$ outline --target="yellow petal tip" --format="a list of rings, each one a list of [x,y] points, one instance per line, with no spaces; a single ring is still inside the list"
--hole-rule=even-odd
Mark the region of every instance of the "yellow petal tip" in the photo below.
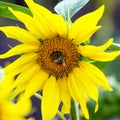
[[[10,7],[8,7],[9,11],[12,12],[14,10]]]
[[[99,14],[99,18],[101,18],[104,12],[105,6],[106,5],[103,5],[100,7],[95,11],[98,16]]]
[[[104,4],[98,9],[102,12],[104,12],[105,8],[105,5]]]
[[[98,110],[98,106],[99,108],[98,103],[97,101],[96,104],[94,112],[95,114]]]

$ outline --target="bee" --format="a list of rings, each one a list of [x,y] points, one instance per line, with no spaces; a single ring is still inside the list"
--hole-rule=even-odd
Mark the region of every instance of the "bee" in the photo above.
[[[52,59],[56,64],[66,66],[65,61],[65,57],[61,52],[57,51],[55,52],[54,53],[54,57],[53,55]]]

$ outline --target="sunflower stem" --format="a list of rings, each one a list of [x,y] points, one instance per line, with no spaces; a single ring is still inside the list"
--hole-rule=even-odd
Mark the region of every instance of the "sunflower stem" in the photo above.
[[[79,107],[77,103],[75,103],[75,102],[72,98],[71,103],[71,107],[70,114],[71,112],[70,116],[71,114],[71,120],[80,120],[79,113]]]
[[[62,120],[66,120],[66,118],[62,115],[60,111],[57,112],[58,117]],[[33,95],[40,100],[42,100],[42,96],[40,94],[36,93]]]
[[[42,100],[42,96],[40,94],[36,93],[35,92],[34,96],[39,99]]]
[[[66,120],[66,118],[62,115],[60,111],[57,112],[58,117],[62,120]]]

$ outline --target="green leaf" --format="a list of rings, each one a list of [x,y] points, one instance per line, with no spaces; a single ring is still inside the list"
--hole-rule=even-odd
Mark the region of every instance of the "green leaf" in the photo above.
[[[116,50],[114,51],[120,50],[120,44],[115,43],[111,43],[113,44],[107,49],[110,50]]]
[[[79,111],[79,108],[75,108],[77,107],[75,102],[72,98],[71,101],[71,109],[70,110],[71,120],[79,120],[79,113],[78,115]]]
[[[61,15],[67,20],[68,20],[68,9],[70,12],[70,17],[74,16],[78,11],[86,5],[89,1],[90,0],[64,0],[60,2],[54,7],[54,9],[57,13]]]
[[[102,70],[106,67],[108,66],[109,62],[103,62],[95,61],[97,62],[93,62],[92,64],[99,68],[101,70]]]
[[[17,5],[11,3],[3,2],[0,1],[0,16],[1,16],[15,20],[17,20],[17,18],[9,11],[8,7],[10,7],[14,10],[23,12],[31,16],[32,16],[32,14],[30,10],[28,8]]]

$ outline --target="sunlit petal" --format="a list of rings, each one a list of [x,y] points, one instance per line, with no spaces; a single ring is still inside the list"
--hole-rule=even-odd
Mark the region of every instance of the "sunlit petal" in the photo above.
[[[43,90],[43,96],[41,105],[42,109],[42,120],[51,120],[57,113],[60,102],[59,91],[57,85],[56,78],[52,76],[46,81],[45,87],[44,85]]]
[[[78,84],[81,88],[82,89],[86,92],[88,96],[95,100],[97,103],[98,99],[98,88],[90,81],[91,80],[87,78],[85,72],[83,72],[87,70],[82,66],[79,67],[81,68],[76,67],[75,69],[74,67],[73,73],[75,76],[77,84]]]
[[[79,44],[80,43],[83,41],[86,41],[81,39],[80,39],[81,37],[79,36],[84,36],[91,31],[91,35],[89,33],[89,37],[92,37],[90,36],[98,29],[94,30],[94,29],[96,25],[102,16],[104,11],[104,6],[103,6],[99,8],[95,11],[87,14],[77,19],[72,25],[69,32],[69,38],[74,39],[72,40],[76,40],[76,38],[79,38]],[[86,40],[88,40],[87,38]],[[78,42],[78,39],[77,40]]]
[[[37,59],[38,55],[35,53],[30,53],[28,54],[22,55],[22,56],[9,65],[7,66],[3,69],[5,73],[10,73],[12,69],[14,69],[18,67],[19,67],[19,70],[21,66],[30,62],[32,62]]]
[[[103,52],[112,44],[113,40],[114,39],[109,39],[108,42],[107,42],[104,44],[100,46],[87,45],[78,47],[78,52],[84,56],[86,56],[90,54],[95,54],[99,52]]]
[[[37,36],[42,37],[43,33],[42,35],[41,29],[39,29],[39,27],[35,21],[34,21],[32,17],[22,12],[12,10],[10,7],[9,9],[23,24],[24,22],[24,24],[28,30],[29,31],[37,37]],[[40,27],[42,27],[41,25]],[[44,29],[43,27],[42,29]]]
[[[43,89],[43,87],[46,81],[48,80],[49,74],[42,70],[38,70],[40,71],[35,71],[36,73],[31,79],[25,91],[25,95],[24,95],[26,99],[29,98],[35,93]]]
[[[98,53],[93,55],[87,56],[88,58],[98,61],[106,62],[107,61],[112,61],[113,60],[120,55],[120,51],[115,51],[117,52],[108,52]]]
[[[40,43],[36,38],[36,37],[29,32],[28,31],[16,26],[8,26],[4,27],[0,27],[0,30],[4,32],[8,38],[12,38],[19,41],[23,43],[32,44],[40,44]]]
[[[74,37],[69,39],[73,39],[73,41],[75,44],[79,44],[84,42],[90,39],[95,32],[101,28],[101,26],[92,26],[94,27],[86,28],[86,30],[82,29],[81,32],[79,29],[78,34],[74,34],[73,32],[74,35],[71,35]],[[83,31],[84,31],[84,32],[83,33]],[[72,34],[73,33],[71,33],[71,34]]]
[[[34,15],[38,17],[40,15],[44,15],[42,16],[47,15],[51,15],[52,13],[46,8],[36,3],[32,0],[25,0],[25,1],[32,12],[33,14]]]
[[[28,53],[38,51],[39,49],[39,45],[33,45],[25,44],[22,44],[18,45],[14,47],[7,52],[1,55],[0,54],[0,59],[6,58],[16,55],[24,53]]]
[[[80,103],[81,108],[86,118],[89,119],[89,116],[86,104],[86,101],[87,103],[86,98],[84,92],[79,86],[76,81],[76,79],[73,75],[72,72],[70,75],[69,73],[68,80],[68,87],[71,95],[73,99],[79,103]]]
[[[82,69],[83,71],[84,69],[84,74],[86,74],[86,78],[90,80],[91,80],[91,82],[98,86],[100,86],[110,91],[113,89],[109,86],[109,85],[107,80],[103,72],[93,65],[87,62],[83,61],[81,61],[79,65]]]
[[[58,79],[57,82],[59,90],[61,101],[63,102],[62,111],[63,114],[67,114],[70,113],[70,105],[71,97],[68,89],[68,85],[67,80],[68,82],[67,78],[62,78],[64,79]]]
[[[33,66],[30,66],[32,67],[27,70],[23,72],[19,75],[18,76],[13,84],[12,83],[13,88],[19,85],[21,85],[28,81],[32,80],[31,79],[34,75],[34,74],[40,70],[40,66],[39,65],[34,63]]]

